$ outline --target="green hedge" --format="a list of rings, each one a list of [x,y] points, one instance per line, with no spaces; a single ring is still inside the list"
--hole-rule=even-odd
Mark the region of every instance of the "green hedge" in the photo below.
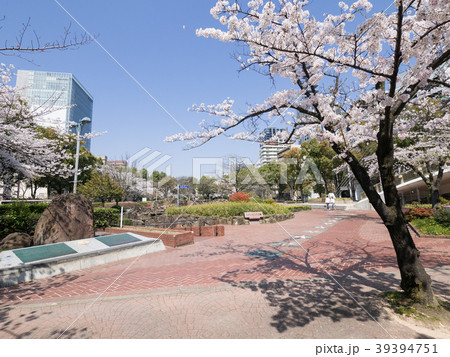
[[[446,227],[450,229],[450,210],[443,209],[439,209],[438,211],[437,209],[433,216],[434,220],[439,224],[444,227]]]
[[[37,223],[42,213],[49,205],[45,203],[29,203],[17,201],[13,203],[0,205],[0,240],[4,238],[11,233],[17,232],[26,233],[30,235],[33,235]]]
[[[292,212],[296,212],[306,210],[311,210],[312,208],[311,206],[307,205],[291,205],[289,206],[285,206]]]
[[[178,207],[168,207],[166,211],[167,214],[172,215],[188,214],[196,216],[215,217],[215,216],[222,217],[242,216],[246,212],[262,212],[266,215],[277,214],[289,214],[290,210],[285,206],[273,204],[250,202],[222,202],[220,203],[211,203],[198,205]]]
[[[34,231],[37,223],[40,217],[49,204],[45,203],[28,203],[19,201],[11,204],[6,204],[0,205],[0,240],[4,238],[11,233],[18,232],[26,233],[30,235],[34,235]],[[105,228],[111,226],[118,226],[120,221],[120,210],[116,208],[94,208],[94,228]]]
[[[123,221],[122,222],[123,226],[132,226],[133,224],[133,223],[132,219],[127,218],[123,218]]]
[[[432,208],[432,204],[424,204],[415,203],[411,204],[407,204],[402,207],[405,208],[410,208],[408,209],[415,208]]]
[[[114,208],[110,208],[94,207],[94,227],[97,229],[102,229],[113,226],[118,226],[120,222],[120,211]]]
[[[255,198],[257,199],[252,199],[252,201],[259,203],[274,204],[275,202],[275,200],[271,198],[267,199],[263,199]]]

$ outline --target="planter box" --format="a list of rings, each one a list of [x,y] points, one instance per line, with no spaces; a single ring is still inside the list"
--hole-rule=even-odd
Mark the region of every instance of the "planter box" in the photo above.
[[[141,235],[145,237],[152,238],[158,238],[167,246],[174,248],[189,244],[194,244],[194,235],[192,231],[182,231],[175,233],[162,233],[158,231],[153,231],[146,229],[137,227],[121,228],[117,228],[111,227],[106,229],[106,232],[113,234],[129,232]]]
[[[223,225],[219,225],[215,226],[216,228],[216,236],[224,236],[225,232],[224,233],[225,228]]]
[[[215,226],[204,226],[200,227],[200,234],[202,237],[207,236],[215,236],[216,234],[215,230],[216,232]]]
[[[194,236],[200,236],[200,227],[198,226],[193,226],[192,229]]]
[[[193,232],[194,236],[224,236],[225,232],[225,227],[222,225],[214,225],[210,226],[204,226],[200,227],[198,226],[186,227],[182,227],[172,228],[172,230],[186,231],[190,231]]]

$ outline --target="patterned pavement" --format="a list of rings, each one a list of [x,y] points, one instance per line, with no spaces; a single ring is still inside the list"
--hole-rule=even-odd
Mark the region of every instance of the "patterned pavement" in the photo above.
[[[317,211],[297,212],[294,219],[275,224],[254,224],[247,226],[226,226],[225,237],[199,238],[193,245],[176,248],[169,248],[165,251],[5,288],[0,288],[0,338],[333,338],[360,338],[419,337],[418,332],[400,326],[376,305],[378,290],[397,289],[396,262],[394,252],[386,230],[373,212]],[[438,239],[416,239],[423,264],[430,269],[438,293],[449,296],[450,240]]]

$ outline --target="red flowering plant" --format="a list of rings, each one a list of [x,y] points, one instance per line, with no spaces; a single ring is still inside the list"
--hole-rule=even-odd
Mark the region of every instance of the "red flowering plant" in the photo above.
[[[240,191],[237,192],[233,194],[229,197],[229,201],[236,202],[246,202],[250,201],[250,197],[246,194]]]
[[[431,217],[434,213],[434,211],[432,208],[420,207],[413,207],[415,208],[410,208],[406,214],[405,213],[405,217],[407,221],[411,221],[415,219]]]

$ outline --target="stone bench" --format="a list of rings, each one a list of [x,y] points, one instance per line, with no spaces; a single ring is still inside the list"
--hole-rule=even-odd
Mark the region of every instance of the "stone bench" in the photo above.
[[[259,221],[262,217],[263,219],[263,213],[261,212],[244,212],[244,218],[249,220],[250,221]]]

